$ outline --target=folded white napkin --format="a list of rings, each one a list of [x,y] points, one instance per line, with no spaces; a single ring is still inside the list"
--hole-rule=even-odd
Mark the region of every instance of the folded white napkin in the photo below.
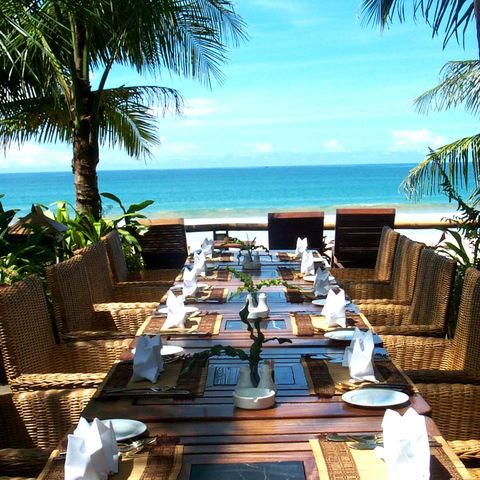
[[[196,272],[195,268],[189,269],[186,266],[183,273],[183,289],[182,289],[184,297],[190,296],[194,296],[197,290],[197,285]]]
[[[85,418],[81,417],[77,427],[71,435],[68,435],[68,441],[65,465],[65,480],[78,480],[82,479],[97,480],[102,480],[107,479],[109,473],[118,473],[118,450],[114,432],[110,422],[105,424],[96,418],[90,425]]]
[[[157,381],[159,374],[164,370],[163,365],[163,360],[161,354],[162,343],[160,335],[149,336],[147,335],[142,335],[137,337],[136,348],[134,356],[132,381],[137,381],[147,379],[153,383]]]
[[[315,269],[313,257],[313,253],[309,251],[304,251],[302,255],[301,265],[300,270],[301,274],[308,275],[312,275],[315,273]]]
[[[194,264],[192,270],[195,272],[196,276],[206,276],[206,259],[205,255],[203,251],[199,252],[195,252],[194,255]]]
[[[372,360],[374,345],[372,330],[362,331],[356,327],[350,345],[345,350],[342,365],[344,366],[348,366],[351,378],[358,381],[365,380],[377,383],[377,380],[374,373]]]
[[[167,309],[167,317],[164,323],[163,327],[165,328],[178,327],[182,328],[185,326],[185,322],[187,314],[184,303],[184,295],[179,295],[177,296],[170,290],[167,295],[166,305]]]
[[[329,289],[327,295],[323,309],[321,314],[326,317],[329,327],[339,326],[345,329],[346,325],[345,304],[345,293],[343,289],[340,289],[338,293],[335,293],[333,289]]]
[[[205,238],[201,245],[201,251],[204,253],[205,257],[211,257],[211,256],[213,252],[213,239],[211,240]]]
[[[407,478],[410,480],[421,480],[430,478],[430,453],[428,437],[425,421],[425,417],[418,414],[413,408],[409,408],[402,417],[398,412],[388,409],[386,410],[382,424],[384,445],[383,450],[380,446],[376,449],[379,456],[384,459],[388,473],[388,480],[403,480]]]
[[[329,277],[329,269],[324,263],[316,269],[316,275],[313,290],[314,288],[314,294],[316,297],[325,296],[328,294],[330,288]]]
[[[295,254],[297,258],[300,258],[307,249],[308,247],[308,243],[307,238],[303,238],[298,237],[297,240]]]

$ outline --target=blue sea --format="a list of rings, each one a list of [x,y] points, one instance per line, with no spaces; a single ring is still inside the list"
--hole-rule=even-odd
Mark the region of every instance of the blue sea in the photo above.
[[[423,198],[420,204],[407,199],[399,187],[414,164],[372,164],[368,165],[338,165],[314,166],[159,170],[103,171],[98,172],[100,192],[109,192],[118,196],[126,206],[149,199],[156,202],[144,212],[150,217],[183,217],[188,219],[265,217],[269,211],[299,210],[323,210],[327,213],[334,213],[336,208],[350,206],[392,206],[403,212],[442,212],[455,210],[445,196],[440,194]],[[49,173],[28,173],[0,174],[0,190],[5,196],[2,200],[4,208],[20,209],[20,214],[28,212],[32,204],[52,205],[57,201],[66,201],[74,205],[73,174],[65,172]],[[104,199],[104,209],[107,216],[120,213],[112,201]]]

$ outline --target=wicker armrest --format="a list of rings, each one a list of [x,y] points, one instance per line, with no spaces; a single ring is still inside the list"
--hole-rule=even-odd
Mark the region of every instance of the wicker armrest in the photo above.
[[[351,298],[355,299],[357,303],[364,303],[360,300],[367,299],[384,299],[391,298],[392,294],[392,288],[389,282],[374,281],[356,282],[343,282],[342,286]]]
[[[395,335],[383,335],[382,339],[385,347],[394,360],[398,363],[401,368],[405,370],[426,369],[439,369],[444,361],[449,349],[452,344],[452,340],[432,338]]]
[[[346,281],[356,281],[373,280],[375,275],[375,270],[372,268],[330,268],[330,274],[333,275],[339,284]]]
[[[127,279],[130,282],[145,281],[149,282],[152,281],[169,282],[173,283],[182,270],[174,267],[173,269],[144,270],[135,272],[130,272]]]
[[[406,335],[424,337],[444,337],[445,333],[443,328],[438,326],[432,325],[409,325],[379,326],[375,325],[374,327],[375,333],[382,335]],[[370,317],[367,318],[370,320]]]
[[[404,372],[416,383],[423,383],[452,384],[456,383],[463,384],[480,385],[480,374],[474,372],[461,370],[439,370],[421,369],[419,370],[408,370]]]
[[[151,287],[149,286],[126,286],[114,285],[114,296],[113,300],[116,302],[155,302],[160,303],[160,300],[167,291],[169,287],[168,285]]]
[[[107,372],[123,351],[129,347],[132,339],[123,339],[121,340],[100,340],[82,341],[59,345],[58,353],[60,357],[64,357],[68,355],[72,358],[74,371],[83,372]],[[59,366],[58,360],[62,359],[57,358],[57,364]]]
[[[140,307],[131,307],[135,304],[112,303],[114,304],[96,304],[103,310],[95,310],[95,317],[100,316],[105,316],[109,318],[105,320],[107,328],[103,330],[112,330],[113,325],[118,332],[134,335],[138,329],[152,313],[158,305],[157,303],[140,304]]]
[[[371,325],[376,327],[381,326],[398,326],[406,323],[410,310],[409,306],[392,304],[368,303],[361,303],[356,305],[362,313],[367,317]],[[375,328],[376,332],[380,333],[381,329]]]
[[[113,331],[109,330],[101,331],[79,330],[75,331],[62,333],[61,332],[60,337],[62,341],[71,342],[97,340],[128,339],[133,339],[133,334],[127,332]]]
[[[420,394],[432,408],[432,416],[443,435],[447,440],[468,440],[479,436],[480,426],[480,386],[476,385],[456,383],[452,384],[440,383],[415,383],[418,389]]]
[[[3,476],[10,477],[37,477],[45,466],[52,450],[50,449],[32,448],[24,449],[26,448],[18,449],[6,448],[4,449],[0,449],[0,471]]]
[[[105,372],[87,373],[55,373],[33,374],[23,374],[9,381],[9,385],[12,391],[16,392],[40,390],[61,389],[80,388],[96,388],[103,380],[106,374],[107,370]]]

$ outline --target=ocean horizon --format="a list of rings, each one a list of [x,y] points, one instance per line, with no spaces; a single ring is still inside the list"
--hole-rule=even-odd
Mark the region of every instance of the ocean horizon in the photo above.
[[[410,201],[400,189],[400,185],[415,164],[381,164],[257,167],[236,167],[193,169],[98,171],[100,192],[109,192],[119,197],[125,206],[147,200],[154,200],[154,204],[142,212],[150,218],[171,217],[182,217],[188,219],[266,218],[267,213],[271,211],[302,210],[323,210],[327,214],[334,214],[336,208],[349,207],[372,207],[389,206],[404,214],[431,214],[435,216],[455,211],[455,205],[450,204],[445,195],[439,194],[424,197],[421,202]],[[36,173],[0,173],[0,193],[5,195],[2,201],[5,209],[20,209],[18,215],[27,214],[33,203],[51,207],[56,201],[66,201],[74,206],[74,192],[73,175],[68,172]],[[103,199],[105,216],[113,216],[121,212],[111,200]]]

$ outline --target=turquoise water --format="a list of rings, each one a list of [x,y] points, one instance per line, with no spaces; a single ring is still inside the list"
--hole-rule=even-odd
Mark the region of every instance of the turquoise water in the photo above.
[[[186,218],[209,218],[260,217],[271,211],[303,209],[315,209],[333,213],[336,208],[346,206],[393,206],[402,211],[442,212],[452,209],[445,196],[440,195],[424,198],[421,203],[412,203],[398,190],[402,181],[414,165],[402,164],[316,166],[165,170],[104,171],[99,172],[100,191],[114,193],[127,205],[149,199],[156,202],[145,211],[150,217],[179,216]],[[62,199],[74,204],[73,174],[63,172],[50,173],[30,173],[0,174],[0,193],[6,194],[3,203],[5,208],[16,208],[25,213],[29,210],[32,203],[49,205]],[[112,202],[106,199],[104,206],[108,213],[118,213],[117,209],[111,208]]]

